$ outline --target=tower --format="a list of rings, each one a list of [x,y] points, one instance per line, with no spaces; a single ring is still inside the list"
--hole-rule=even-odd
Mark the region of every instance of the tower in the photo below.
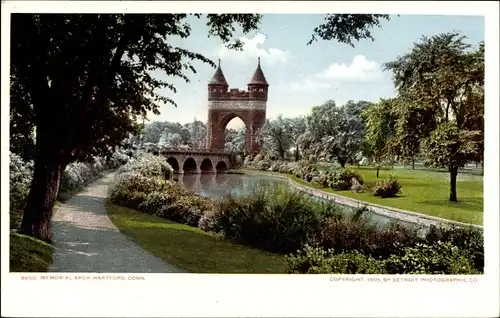
[[[233,89],[228,90],[229,86],[222,71],[220,64],[220,58],[217,70],[208,85],[208,99],[207,144],[208,148],[216,150],[223,150],[225,143],[225,130],[227,125],[233,118],[238,117],[244,122],[246,127],[245,146],[245,152],[253,154],[259,152],[261,148],[258,140],[258,134],[264,125],[266,116],[266,108],[269,86],[260,65],[260,57],[256,69],[248,84],[248,91]]]

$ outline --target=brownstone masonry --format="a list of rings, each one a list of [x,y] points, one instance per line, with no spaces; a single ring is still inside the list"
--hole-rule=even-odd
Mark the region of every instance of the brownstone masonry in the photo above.
[[[268,95],[268,84],[261,68],[259,58],[257,67],[248,85],[248,90],[230,89],[220,66],[220,61],[217,69],[212,79],[208,85],[208,117],[207,148],[217,150],[223,150],[225,143],[225,130],[227,125],[233,118],[238,117],[243,121],[246,127],[245,146],[246,153],[253,154],[260,152],[260,145],[257,138],[257,134],[262,128],[265,122],[266,116],[266,107]]]

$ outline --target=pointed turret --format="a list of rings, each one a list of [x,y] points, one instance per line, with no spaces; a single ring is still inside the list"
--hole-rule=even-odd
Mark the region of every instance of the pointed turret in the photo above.
[[[257,68],[254,73],[248,85],[260,85],[269,86],[262,70],[260,64],[260,56],[258,59],[258,63]]]
[[[209,81],[209,85],[217,85],[228,86],[228,84],[224,75],[221,68],[220,63],[220,59],[218,59],[218,67],[210,82]]]
[[[251,100],[258,100],[267,101],[268,89],[269,85],[265,77],[260,65],[260,58],[259,56],[257,68],[254,73],[248,85],[248,89],[249,95]]]

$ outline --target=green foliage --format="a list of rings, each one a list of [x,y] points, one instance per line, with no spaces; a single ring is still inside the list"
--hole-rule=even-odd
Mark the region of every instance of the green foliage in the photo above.
[[[420,42],[415,44],[411,51],[391,62],[385,64],[385,68],[392,71],[401,102],[398,106],[395,142],[400,155],[406,159],[415,155],[420,147],[428,165],[449,168],[451,176],[456,176],[457,169],[464,166],[468,161],[482,161],[484,154],[484,43],[480,43],[478,49],[465,42],[467,37],[453,32],[422,38]],[[455,178],[450,178],[450,201],[456,201]]]
[[[416,230],[396,224],[391,224],[387,226],[383,226],[377,225],[367,220],[364,217],[358,218],[355,213],[352,218],[340,217],[325,217],[321,222],[318,230],[309,243],[315,247],[320,247],[326,250],[333,249],[338,252],[350,252],[355,250],[359,252],[377,259],[386,258],[393,254],[399,254],[402,247],[408,246],[412,246],[421,241]]]
[[[226,237],[241,243],[280,253],[287,253],[295,251],[304,245],[317,230],[320,218],[323,213],[335,214],[335,207],[318,203],[300,193],[280,188],[263,190],[251,196],[235,198],[231,197],[222,199],[216,206],[214,220],[215,226]]]
[[[352,252],[342,252],[338,253],[333,249],[327,249],[315,248],[307,245],[295,255],[290,255],[286,257],[287,263],[287,272],[292,273],[331,274],[470,274],[478,274],[467,257],[467,252],[462,251],[457,247],[448,242],[437,242],[432,245],[427,245],[418,243],[415,247],[405,247],[401,255],[394,254],[385,259],[375,259],[372,257],[356,251]]]
[[[430,134],[428,138],[424,141],[423,146],[424,152],[427,157],[425,163],[431,166],[442,167],[462,167],[474,158],[481,150],[479,149],[482,145],[480,132],[463,129],[459,129],[455,124],[449,122],[445,122],[438,125]]]
[[[463,251],[467,251],[470,259],[476,270],[480,272],[484,272],[484,238],[482,230],[471,227],[450,227],[446,228],[442,227],[436,227],[432,226],[427,234],[425,240],[426,243],[431,245],[439,241],[445,242],[449,242]]]
[[[195,195],[181,185],[167,180],[165,180],[165,171],[170,172],[169,166],[161,156],[155,156],[147,154],[140,157],[136,160],[122,167],[119,172],[116,184],[110,188],[108,196],[113,203],[134,209],[192,226],[197,226],[202,215],[207,211],[213,208],[212,202],[208,199]]]
[[[287,265],[287,272],[297,274],[379,274],[384,273],[384,262],[376,260],[370,257],[357,252],[344,253],[336,254],[333,249],[325,250],[318,248],[314,248],[307,245],[295,255],[289,255],[286,257]]]
[[[33,166],[32,162],[28,162],[24,161],[21,157],[11,152],[9,154],[9,207],[11,212],[17,209],[22,208],[25,202],[26,197],[28,196],[30,184],[31,184],[33,171]]]
[[[395,131],[395,125],[396,119],[394,115],[394,107],[397,101],[394,99],[383,99],[378,103],[374,104],[364,110],[362,116],[365,121],[365,147],[364,152],[373,160],[378,164],[381,164],[384,160],[389,158],[394,155],[394,145],[393,138]]]
[[[163,88],[175,91],[175,87],[167,81],[152,77],[147,71],[160,70],[168,76],[177,76],[189,82],[186,72],[196,72],[191,61],[199,61],[215,66],[212,61],[200,54],[172,45],[168,39],[172,37],[189,38],[192,28],[187,22],[188,14],[136,15],[109,14],[93,15],[51,15],[19,14],[12,17],[12,44],[11,75],[14,79],[12,89],[21,91],[27,98],[15,100],[16,112],[27,109],[24,105],[31,103],[35,112],[50,112],[52,116],[32,117],[38,129],[51,127],[43,133],[52,141],[62,139],[57,145],[70,162],[80,156],[88,156],[108,151],[120,143],[130,133],[137,132],[137,119],[147,111],[158,113],[159,106],[164,103],[176,103],[157,91]],[[206,16],[210,35],[218,37],[231,48],[241,48],[242,42],[236,41],[231,43],[235,24],[239,25],[244,33],[254,30],[260,22],[261,15],[241,14],[220,15],[210,14]],[[40,130],[37,134],[37,143],[42,135]],[[27,51],[32,52],[29,56],[22,53]],[[52,30],[59,30],[55,35]]]
[[[377,182],[372,186],[371,191],[374,196],[380,196],[378,197],[384,198],[395,197],[400,191],[402,187],[400,184],[396,179],[391,177],[391,178],[383,180]]]
[[[325,23],[315,28],[311,40],[307,43],[310,44],[320,38],[326,40],[335,40],[341,43],[344,43],[354,47],[353,42],[363,39],[369,39],[373,40],[370,29],[376,26],[380,26],[380,20],[390,20],[389,15],[385,14],[328,14],[325,18]]]
[[[347,190],[351,189],[356,182],[362,185],[364,181],[360,174],[350,169],[337,166],[333,166],[328,168],[328,169],[325,173],[329,187],[336,191]]]
[[[356,102],[350,101],[341,107],[337,107],[334,101],[330,100],[319,106],[313,107],[310,115],[306,118],[307,122],[307,131],[299,138],[301,143],[300,147],[303,153],[317,160],[323,158],[327,160],[335,158],[343,167],[348,161],[352,161],[363,148],[364,134],[364,122],[362,116],[363,110],[370,106],[371,103],[363,101]]]
[[[288,151],[293,147],[297,147],[299,137],[306,130],[306,122],[304,117],[286,118],[279,115],[277,119],[271,120],[267,120],[263,128],[259,133],[259,138],[261,142],[263,150],[274,155],[281,160],[285,159]],[[295,158],[297,161],[297,152]]]
[[[308,173],[316,171],[316,167],[315,166],[312,162],[305,160],[301,160],[297,162],[296,167],[293,171],[293,173],[296,177],[300,178],[304,178]]]
[[[468,252],[463,250],[449,242],[441,242],[439,241],[431,245],[419,244],[415,247],[405,247],[403,256],[398,256],[394,255],[385,260],[387,273],[392,274],[478,274],[479,272],[474,268],[474,264],[470,261]]]

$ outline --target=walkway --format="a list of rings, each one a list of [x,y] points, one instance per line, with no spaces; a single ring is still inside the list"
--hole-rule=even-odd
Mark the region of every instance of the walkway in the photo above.
[[[52,224],[53,239],[56,249],[53,256],[53,262],[48,271],[53,272],[82,272],[105,273],[180,273],[184,271],[169,264],[146,251],[119,232],[107,215],[105,204],[108,188],[115,175],[111,174],[95,182],[63,204],[58,208],[53,217]]]

